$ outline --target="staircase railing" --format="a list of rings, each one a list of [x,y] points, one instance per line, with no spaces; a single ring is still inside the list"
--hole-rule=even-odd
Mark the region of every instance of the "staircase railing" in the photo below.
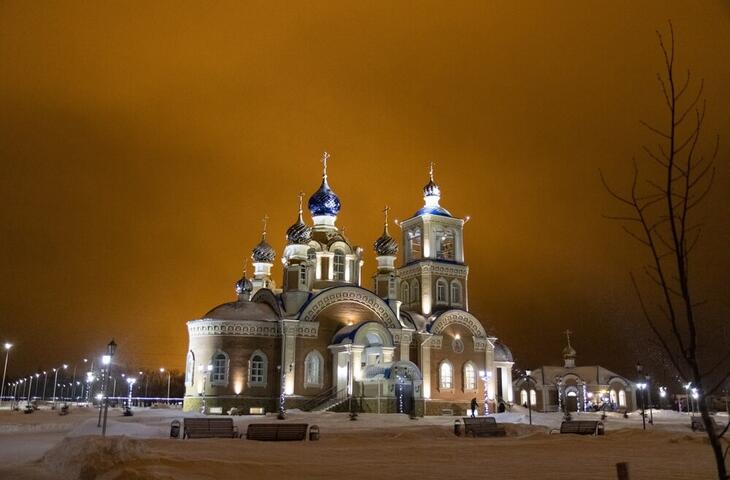
[[[333,386],[317,395],[306,402],[302,405],[301,409],[304,411],[312,411],[317,407],[331,400],[341,398],[346,391],[346,389],[337,390],[337,386]]]

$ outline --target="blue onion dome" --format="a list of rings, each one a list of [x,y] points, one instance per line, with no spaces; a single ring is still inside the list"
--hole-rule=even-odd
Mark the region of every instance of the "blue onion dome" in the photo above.
[[[235,290],[238,295],[245,293],[250,293],[253,289],[253,285],[251,281],[247,278],[245,272],[244,275],[236,282],[235,286]]]
[[[286,233],[286,237],[288,245],[296,244],[303,245],[308,244],[312,236],[312,229],[303,222],[302,213],[302,199],[304,194],[300,192],[299,199],[299,204],[298,219],[294,224],[290,226]]]
[[[323,174],[321,186],[309,199],[308,203],[308,207],[312,216],[334,216],[338,215],[341,206],[340,201],[336,194],[331,189],[327,180],[327,162],[329,155],[326,151],[323,156]]]
[[[276,255],[274,250],[266,241],[264,236],[261,241],[252,251],[252,258],[254,262],[261,263],[273,263]]]
[[[384,215],[385,217],[383,234],[374,242],[374,250],[378,256],[396,256],[398,252],[398,243],[389,235],[387,215],[390,208],[386,206],[384,210]]]

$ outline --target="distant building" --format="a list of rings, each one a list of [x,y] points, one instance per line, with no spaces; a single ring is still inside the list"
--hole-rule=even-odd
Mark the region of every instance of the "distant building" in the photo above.
[[[570,343],[570,330],[566,331],[567,345],[563,350],[564,366],[543,366],[525,372],[532,378],[519,378],[513,383],[519,404],[527,405],[528,399],[534,409],[541,411],[567,411],[571,412],[591,410],[604,407],[610,410],[625,408],[632,410],[636,408],[635,384],[624,377],[601,366],[576,366],[575,361],[577,354]]]
[[[400,243],[390,236],[386,207],[383,233],[374,243],[377,265],[371,289],[362,288],[363,249],[354,245],[335,224],[341,205],[328,180],[325,155],[321,186],[308,200],[313,226],[304,223],[301,194],[297,219],[286,233],[287,244],[282,255],[283,279],[279,289],[271,276],[276,254],[266,240],[266,227],[252,254],[254,273],[250,280],[245,274],[236,284],[237,300],[215,307],[200,318],[188,322],[189,345],[186,362],[184,410],[225,411],[234,406],[245,412],[278,410],[281,392],[287,408],[344,410],[354,400],[358,408],[366,411],[440,414],[444,409],[463,414],[473,397],[492,411],[500,400],[512,401],[512,353],[484,328],[484,324],[468,310],[468,272],[463,245],[464,219],[455,217],[440,204],[441,194],[431,171],[427,185],[423,189],[424,206],[399,225],[404,252],[400,266],[395,266]]]

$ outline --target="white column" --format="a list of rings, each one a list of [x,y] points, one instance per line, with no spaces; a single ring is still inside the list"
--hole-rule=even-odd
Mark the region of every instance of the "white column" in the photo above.
[[[290,395],[294,393],[295,374],[296,368],[295,362],[296,354],[296,321],[288,321],[284,320],[284,352],[282,368],[285,368],[285,394]]]
[[[430,344],[429,346],[430,337],[426,340],[421,342],[421,368],[423,379],[423,395],[425,399],[430,399],[431,395],[430,350]]]
[[[351,376],[354,380],[359,381],[362,379],[362,354],[365,347],[352,345],[351,350],[351,360],[350,364],[351,372]]]

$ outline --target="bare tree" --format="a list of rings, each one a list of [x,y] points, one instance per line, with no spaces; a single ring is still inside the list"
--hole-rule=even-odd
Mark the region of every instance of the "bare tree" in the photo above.
[[[714,162],[718,154],[719,138],[715,138],[710,156],[702,154],[699,146],[705,118],[706,104],[703,93],[703,80],[694,82],[688,69],[679,81],[675,76],[675,39],[671,21],[669,27],[669,46],[661,33],[657,31],[658,42],[665,62],[665,72],[656,75],[666,103],[668,118],[666,124],[657,126],[641,121],[642,125],[658,139],[656,146],[642,146],[646,161],[640,170],[635,158],[633,162],[633,177],[628,193],[619,193],[609,185],[601,172],[601,179],[608,192],[626,208],[627,214],[607,217],[622,222],[624,231],[641,245],[648,255],[648,262],[642,268],[642,282],[632,273],[630,277],[646,322],[666,357],[682,379],[697,388],[701,416],[717,465],[718,479],[729,480],[725,462],[730,446],[723,447],[724,436],[728,429],[717,432],[709,414],[706,397],[718,391],[730,375],[730,351],[711,352],[699,341],[700,333],[710,334],[708,321],[697,315],[701,302],[696,299],[690,283],[690,259],[700,239],[702,225],[694,220],[693,213],[710,192],[715,175]]]

